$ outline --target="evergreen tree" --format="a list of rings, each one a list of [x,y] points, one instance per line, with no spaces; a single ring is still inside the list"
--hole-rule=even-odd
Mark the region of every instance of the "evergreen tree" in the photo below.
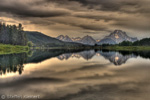
[[[17,25],[19,26],[13,25],[7,25],[4,23],[0,23],[0,43],[8,44],[17,45],[27,45],[27,38],[25,32],[23,30],[22,24]]]

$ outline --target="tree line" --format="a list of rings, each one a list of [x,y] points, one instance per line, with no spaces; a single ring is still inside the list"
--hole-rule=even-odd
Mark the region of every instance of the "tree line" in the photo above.
[[[122,41],[124,42],[117,44],[120,46],[150,46],[150,38],[145,38],[134,42],[126,41]]]
[[[6,44],[17,45],[23,45],[23,46],[27,45],[27,38],[25,32],[23,30],[22,24],[17,25],[19,26],[13,25],[6,25],[5,23],[1,23],[0,21],[0,43]]]
[[[99,46],[104,46],[104,47],[107,46],[150,46],[150,38],[145,38],[134,42],[126,41],[124,41],[118,44],[103,44]],[[94,46],[98,46],[97,44]]]

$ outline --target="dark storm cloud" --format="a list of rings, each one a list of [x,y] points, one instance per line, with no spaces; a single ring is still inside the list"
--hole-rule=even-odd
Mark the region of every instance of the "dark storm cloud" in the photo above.
[[[115,23],[111,25],[114,26],[118,26],[123,27],[129,29],[138,30],[139,29],[144,31],[148,31],[150,28],[149,27],[150,23],[149,25],[150,20],[146,19],[148,20],[143,20],[145,19],[141,20],[143,18],[139,19],[141,18],[137,19],[133,20],[135,19],[132,20],[125,20],[115,21]],[[147,22],[146,23],[146,21],[147,21]]]
[[[146,0],[92,0],[0,0],[0,12],[1,16],[14,19],[16,22],[23,21],[20,23],[25,23],[26,21],[29,27],[29,25],[33,26],[38,27],[40,26],[42,29],[42,26],[46,25],[47,29],[45,28],[42,32],[50,35],[51,34],[54,36],[60,34],[60,29],[61,31],[62,29],[61,34],[72,34],[74,33],[81,34],[81,32],[84,34],[89,34],[90,32],[89,31],[95,31],[100,34],[99,39],[104,33],[101,32],[105,32],[108,34],[115,29],[127,30],[130,29],[130,31],[134,32],[136,30],[142,30],[140,31],[150,30],[149,28],[150,24],[147,22],[150,22],[150,5],[149,7],[150,1]],[[4,22],[9,22],[12,24],[10,21],[4,21],[9,19],[4,19],[3,18]],[[31,30],[39,31],[37,28],[33,29]],[[74,17],[74,19],[70,19],[70,17]],[[92,32],[91,34],[95,34],[96,33]],[[59,18],[54,20],[53,18]],[[30,31],[30,28],[26,29]],[[75,31],[75,29],[78,30],[79,31]],[[48,28],[49,25],[50,28]]]
[[[150,7],[148,5],[150,2],[147,0],[139,1],[141,0],[68,0],[70,1],[74,1],[78,2],[82,4],[82,6],[87,7],[89,9],[93,9],[101,11],[117,12],[124,13],[130,13],[128,14],[139,13],[145,15],[143,16],[147,15],[150,16],[150,9],[149,11]]]
[[[40,8],[32,7],[32,5],[23,4],[23,2],[21,3],[22,2],[18,2],[20,3],[14,2],[14,4],[4,3],[3,5],[4,0],[0,1],[2,2],[0,5],[0,12],[4,12],[12,14],[16,16],[27,17],[53,17],[60,16],[69,15],[69,12],[67,11],[61,10],[57,10],[53,9],[53,10],[46,9],[42,9],[42,7]]]
[[[79,14],[74,16],[81,18],[94,19],[96,21],[103,20],[107,22],[108,21],[114,20],[112,21],[116,20],[117,21],[122,20],[124,19],[120,19],[116,17],[108,16],[100,15],[96,15],[92,14],[94,15],[88,14]]]
[[[71,26],[76,27],[77,27],[88,30],[101,31],[109,31],[109,30],[106,26],[102,25],[104,26],[100,26],[95,23],[93,24],[92,22],[88,23],[82,22],[84,23],[78,21],[82,21],[83,20],[79,20],[75,18],[70,19],[72,18],[67,18],[67,16],[65,20],[65,18],[60,19],[62,18],[58,19],[60,18],[54,19],[56,18],[52,19],[48,19],[51,21],[57,23]],[[68,19],[70,20],[67,20]]]
[[[36,1],[30,4],[33,4],[38,5],[50,3],[55,3],[64,4],[68,3],[68,0],[36,0],[38,1],[34,0]]]
[[[91,30],[98,31],[109,31],[107,27],[100,26],[88,24],[80,24],[79,24],[70,23],[66,25],[69,25],[82,28],[83,29]],[[67,23],[62,23],[65,24]]]
[[[71,1],[75,1],[79,2],[84,6],[89,6],[89,9],[95,8],[95,6],[99,6],[99,10],[110,11],[119,11],[122,6],[137,6],[138,4],[139,3],[131,0],[130,1],[128,0],[124,1],[126,0],[68,0]]]
[[[75,25],[71,24],[74,26],[80,27],[84,29],[93,30],[100,31],[104,31],[105,29],[105,31],[109,30],[105,27],[96,26],[92,25]]]
[[[57,23],[53,22],[52,22],[48,20],[36,18],[32,19],[29,19],[32,21],[29,23],[33,24],[40,25],[55,25]],[[38,21],[37,22],[37,20],[38,20]]]
[[[41,0],[33,3],[35,4],[39,4],[37,5],[42,4],[50,3],[52,2],[57,3],[63,5],[69,4],[69,2],[78,2],[82,4],[82,6],[88,6],[89,9],[95,8],[95,6],[98,6],[99,8],[99,10],[110,11],[119,11],[121,7],[126,6],[131,6],[140,7],[141,5],[139,1],[140,0]],[[73,4],[72,6],[74,6]]]

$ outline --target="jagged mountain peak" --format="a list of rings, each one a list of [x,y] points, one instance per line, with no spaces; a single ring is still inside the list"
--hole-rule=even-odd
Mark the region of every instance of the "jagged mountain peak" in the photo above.
[[[58,39],[65,42],[73,42],[71,38],[67,35],[60,35],[56,38]]]
[[[128,36],[129,35],[125,34],[127,33],[121,30],[115,30],[114,32],[110,33],[111,34],[107,36],[99,42],[97,43],[100,44],[116,44],[120,43],[124,41],[129,41],[133,42],[139,40],[137,38],[133,38]]]
[[[97,41],[90,36],[88,35],[86,36],[84,36],[80,41],[81,43],[89,45],[95,45],[96,42]]]
[[[97,40],[93,39],[93,37],[88,35],[86,36],[85,36],[81,39],[86,39],[88,42],[88,40],[91,41],[89,40],[95,41]]]
[[[109,37],[111,36],[112,37],[117,38],[115,39],[126,37],[130,37],[126,34],[127,33],[121,30],[116,30],[110,34]]]

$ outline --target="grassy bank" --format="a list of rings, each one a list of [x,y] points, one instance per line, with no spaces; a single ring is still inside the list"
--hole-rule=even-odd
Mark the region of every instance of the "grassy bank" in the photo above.
[[[18,53],[27,52],[29,48],[27,47],[29,46],[23,46],[15,45],[11,45],[7,44],[9,45],[5,44],[0,44],[0,56],[1,54],[5,54]]]
[[[117,52],[117,50],[120,51],[150,51],[150,46],[109,46],[105,47],[102,47],[102,49],[112,50],[116,50]]]

